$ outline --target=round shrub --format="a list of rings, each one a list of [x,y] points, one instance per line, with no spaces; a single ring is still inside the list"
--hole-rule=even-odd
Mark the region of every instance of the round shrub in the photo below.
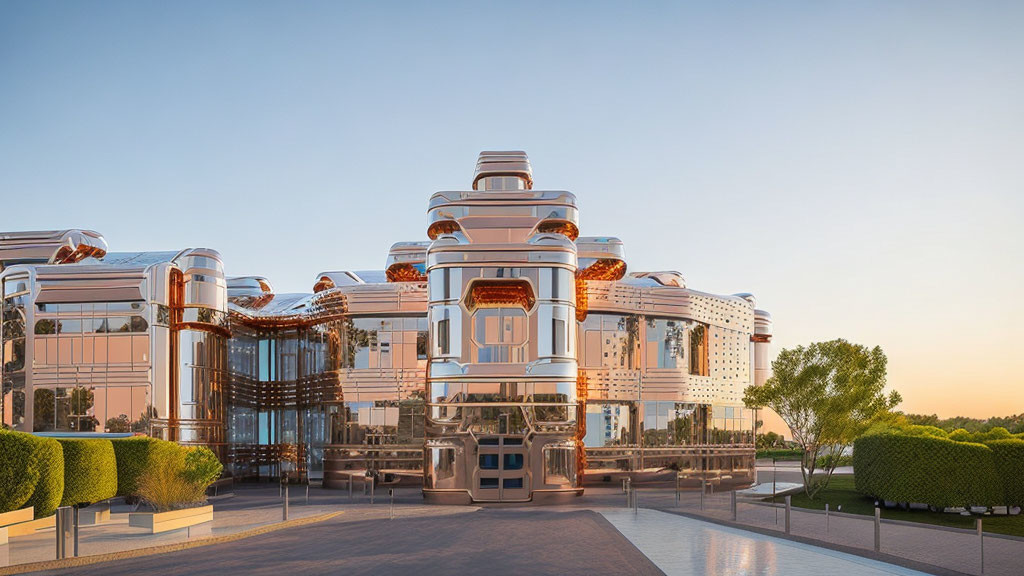
[[[37,466],[34,451],[35,444],[29,439],[27,434],[0,430],[0,513],[8,512],[22,508],[31,497],[39,480],[40,472]]]
[[[70,438],[59,440],[64,455],[64,490],[61,502],[62,506],[85,504],[90,504],[112,498],[117,494],[117,481],[118,477],[115,453],[111,441],[106,439],[92,439]]]
[[[179,447],[174,443],[150,437],[140,436],[139,437],[121,438],[112,439],[111,441],[115,454],[117,474],[117,496],[133,497],[137,495],[139,479],[146,470],[152,467],[157,458],[160,451],[175,450]]]
[[[1007,438],[988,442],[985,444],[993,451],[996,469],[1004,491],[1006,505],[1024,505],[1024,440],[1017,438]]]
[[[192,447],[186,449],[184,465],[183,478],[188,482],[200,487],[203,491],[219,478],[223,470],[223,466],[215,454],[208,447]]]
[[[24,503],[22,507],[34,506],[34,515],[37,519],[51,516],[60,504],[64,489],[65,473],[63,453],[60,443],[55,439],[36,436],[29,434],[23,434],[33,445],[34,465],[39,472],[39,477],[31,497]]]
[[[854,443],[855,484],[858,491],[873,497],[896,502],[924,503],[939,507],[1000,505],[1004,503],[1004,491],[996,469],[993,451],[985,445],[954,440],[931,435],[909,435],[894,430],[860,437]]]

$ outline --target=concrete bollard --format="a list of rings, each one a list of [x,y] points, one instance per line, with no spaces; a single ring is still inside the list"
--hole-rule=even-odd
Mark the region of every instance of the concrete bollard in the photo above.
[[[700,505],[700,509],[703,511],[705,507],[705,495],[707,484],[706,479],[701,479],[701,490]]]
[[[72,529],[73,515],[72,506],[64,506],[58,508],[56,512],[55,525],[55,535],[56,539],[55,546],[55,558],[59,560],[67,558],[68,550],[67,544]]]
[[[287,480],[286,478],[283,484],[283,510],[282,508],[283,516],[283,521],[287,521],[289,517],[289,485],[287,484]]]
[[[830,517],[829,512],[829,505],[827,502],[825,505],[826,533],[827,535],[829,532],[829,521]]]
[[[79,508],[77,505],[73,507],[73,557],[79,557],[79,524],[80,526]]]
[[[880,514],[881,510],[879,506],[876,506],[874,513],[874,548],[875,552],[880,552],[880,540],[881,542],[880,533]]]
[[[394,520],[394,489],[390,487],[389,491],[390,505],[389,519]]]
[[[984,551],[984,542],[983,529],[982,518],[977,518],[976,523],[977,533],[979,538],[980,554],[980,573],[983,574],[985,573]]]
[[[736,492],[734,489],[731,493],[731,503],[732,521],[735,522],[737,521],[737,499]]]
[[[791,531],[791,496],[786,494],[785,499],[785,533],[790,535]]]

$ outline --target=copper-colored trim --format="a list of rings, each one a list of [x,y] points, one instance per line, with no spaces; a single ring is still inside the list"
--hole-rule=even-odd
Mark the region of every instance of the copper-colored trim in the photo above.
[[[532,310],[536,301],[532,287],[528,281],[524,280],[510,279],[506,280],[479,280],[472,283],[465,301],[466,308],[470,311],[479,308],[491,308],[513,306],[520,306],[525,310]]]
[[[181,322],[183,317],[184,285],[183,273],[180,269],[172,268],[169,274],[169,310],[170,314],[169,379],[169,407],[167,417],[167,426],[168,440],[177,441],[179,426],[179,385],[180,338]]]
[[[582,486],[587,463],[586,450],[584,439],[586,435],[586,406],[588,391],[588,381],[586,371],[579,368],[577,378],[577,433],[575,438],[576,450],[577,486]]]
[[[589,306],[587,287],[586,280],[580,277],[575,278],[576,302],[575,315],[578,322],[584,321],[587,317]]]
[[[768,343],[771,341],[772,335],[768,334],[753,334],[750,339],[752,342],[759,343]]]
[[[596,280],[609,281],[620,280],[625,276],[626,268],[626,264],[624,261],[615,259],[599,259],[591,265],[584,269],[578,272],[578,278],[585,280]]]
[[[386,270],[386,277],[389,282],[424,282],[427,280],[426,275],[419,271],[416,267],[409,263],[395,263]]]
[[[537,226],[536,233],[551,233],[564,235],[574,242],[579,236],[579,229],[574,223],[566,221],[550,221],[541,223]]]
[[[326,276],[322,276],[314,285],[313,290],[314,293],[318,293],[325,290],[331,289],[335,287],[334,281],[330,278]]]
[[[457,232],[462,229],[456,220],[441,220],[431,224],[428,228],[427,233],[428,237],[433,240],[444,234],[449,234]]]

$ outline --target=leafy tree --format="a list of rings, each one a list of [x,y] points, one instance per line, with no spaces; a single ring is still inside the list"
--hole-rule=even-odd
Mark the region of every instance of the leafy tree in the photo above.
[[[128,416],[125,414],[121,414],[121,415],[107,419],[105,426],[106,432],[117,433],[131,432],[131,423]]]
[[[744,402],[750,408],[771,407],[792,430],[794,439],[803,451],[801,469],[806,494],[811,498],[828,485],[840,456],[860,434],[877,421],[895,417],[891,411],[902,399],[897,392],[884,393],[887,359],[879,346],[872,349],[840,339],[782,350],[772,365],[773,375],[762,387],[750,386],[745,391]],[[816,477],[815,472],[822,462],[824,466]]]

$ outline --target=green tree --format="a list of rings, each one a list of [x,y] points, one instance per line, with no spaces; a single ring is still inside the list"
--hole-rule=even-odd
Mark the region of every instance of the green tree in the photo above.
[[[806,494],[810,499],[827,486],[841,455],[861,433],[877,421],[894,418],[892,410],[902,399],[897,392],[884,393],[887,359],[879,346],[872,349],[840,339],[782,350],[772,365],[773,375],[762,387],[750,386],[745,390],[744,403],[751,408],[770,407],[778,414],[792,430],[794,439],[803,451],[801,469]],[[816,474],[822,455],[825,466]]]

